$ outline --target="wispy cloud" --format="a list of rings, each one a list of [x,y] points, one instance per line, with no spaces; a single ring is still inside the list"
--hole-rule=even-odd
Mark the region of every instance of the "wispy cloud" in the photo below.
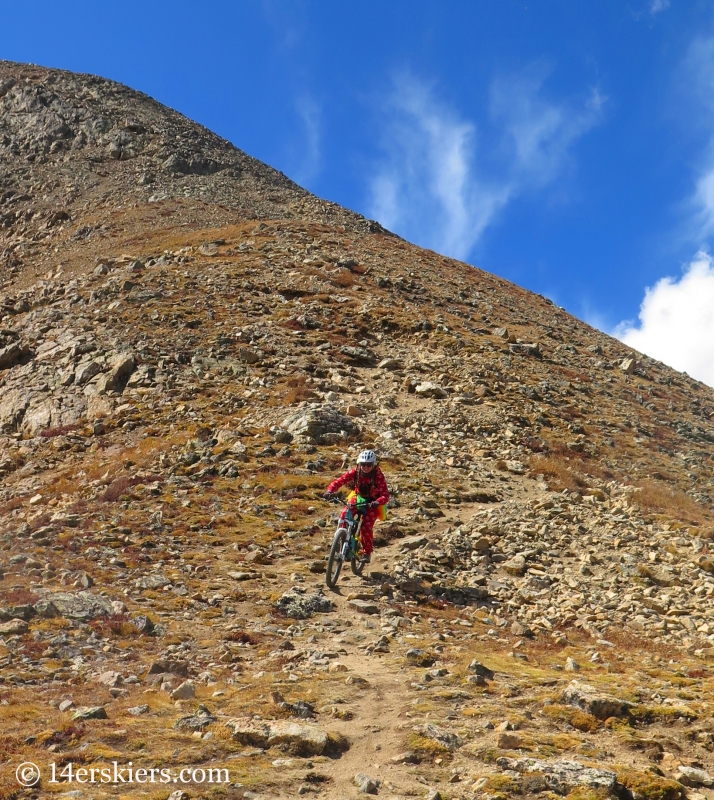
[[[582,109],[572,110],[548,102],[540,96],[544,75],[495,81],[492,86],[489,114],[492,124],[496,126],[498,146],[479,149],[477,126],[439,98],[435,86],[424,83],[406,72],[394,77],[392,89],[384,104],[383,113],[382,147],[384,154],[370,182],[371,214],[387,227],[420,244],[459,258],[466,258],[485,230],[509,201],[526,191],[543,187],[558,176],[574,142],[600,119],[602,100],[595,94]],[[489,155],[492,162],[499,154],[503,165],[500,171],[478,169]]]
[[[689,202],[691,221],[689,228],[690,236],[700,242],[709,239],[714,233],[714,37],[696,39],[689,48],[685,61],[683,73],[690,102],[694,101],[694,108],[690,110],[689,119],[690,128],[703,134],[707,144],[703,147],[694,183],[695,187]]]
[[[605,100],[597,89],[593,89],[585,103],[579,108],[551,103],[542,96],[542,89],[547,73],[543,68],[534,67],[517,78],[499,79],[493,82],[491,90],[491,117],[503,127],[504,145],[515,155],[515,170],[520,176],[522,185],[530,182],[540,188],[557,178],[569,156],[572,145],[585,133],[600,121]]]
[[[653,16],[666,10],[670,7],[670,0],[651,0],[649,8],[650,14],[654,15]]]
[[[613,333],[628,345],[700,380],[714,386],[714,287],[714,262],[707,252],[699,251],[679,279],[666,277],[657,282],[654,287],[647,287],[639,313],[638,324],[622,323]]]
[[[387,102],[387,123],[383,133],[383,147],[386,155],[371,182],[372,202],[372,215],[386,226],[439,251],[464,258],[495,213],[508,200],[510,188],[502,185],[489,185],[476,177],[474,159],[476,144],[476,128],[438,100],[432,88],[403,73],[395,79],[393,91]]]
[[[322,159],[321,142],[322,136],[321,109],[317,102],[308,94],[302,93],[295,103],[295,108],[302,125],[302,136],[299,146],[300,154],[297,160],[297,165],[293,172],[294,180],[301,185],[306,186],[316,177],[320,170]]]

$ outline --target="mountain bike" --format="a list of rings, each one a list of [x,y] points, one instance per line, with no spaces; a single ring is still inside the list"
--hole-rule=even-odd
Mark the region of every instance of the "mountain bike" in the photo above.
[[[349,503],[344,506],[349,510],[344,519],[339,520],[337,529],[333,538],[327,563],[326,576],[326,583],[329,588],[334,588],[336,584],[344,562],[349,560],[353,574],[361,576],[365,562],[359,558],[362,548],[360,535],[363,517],[363,507],[354,503]]]

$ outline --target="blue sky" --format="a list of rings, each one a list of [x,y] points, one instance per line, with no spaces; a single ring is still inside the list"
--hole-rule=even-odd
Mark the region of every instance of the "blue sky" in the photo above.
[[[714,386],[714,266],[708,254],[714,237],[714,4],[697,0],[520,0],[333,2],[325,0],[238,2],[54,2],[37,1],[5,5],[0,57],[98,74],[138,88],[221,134],[245,151],[273,165],[315,193],[373,217],[414,242],[463,259],[549,297],[574,314]]]

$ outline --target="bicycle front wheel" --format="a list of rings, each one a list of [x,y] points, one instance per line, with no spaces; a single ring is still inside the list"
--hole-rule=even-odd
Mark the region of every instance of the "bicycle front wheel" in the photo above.
[[[328,559],[326,573],[326,583],[329,588],[334,588],[337,582],[343,564],[342,551],[345,542],[346,532],[344,529],[337,531],[332,543]]]

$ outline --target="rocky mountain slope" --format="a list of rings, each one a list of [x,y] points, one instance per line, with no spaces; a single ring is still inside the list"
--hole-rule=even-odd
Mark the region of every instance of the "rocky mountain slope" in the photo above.
[[[98,78],[0,61],[0,634],[0,796],[227,797],[359,796],[455,798],[525,796],[668,798],[710,796],[714,743],[711,700],[714,635],[712,528],[713,391],[587,326],[546,300],[487,273],[409,244],[358,215],[320,200],[204,129],[137,92]],[[368,575],[342,575],[337,592],[322,591],[335,510],[320,499],[326,485],[366,445],[378,450],[394,498]],[[100,782],[102,767],[228,769],[227,781]],[[97,771],[94,784],[51,782],[51,764]],[[27,760],[44,773],[35,788],[19,789],[14,768]]]

